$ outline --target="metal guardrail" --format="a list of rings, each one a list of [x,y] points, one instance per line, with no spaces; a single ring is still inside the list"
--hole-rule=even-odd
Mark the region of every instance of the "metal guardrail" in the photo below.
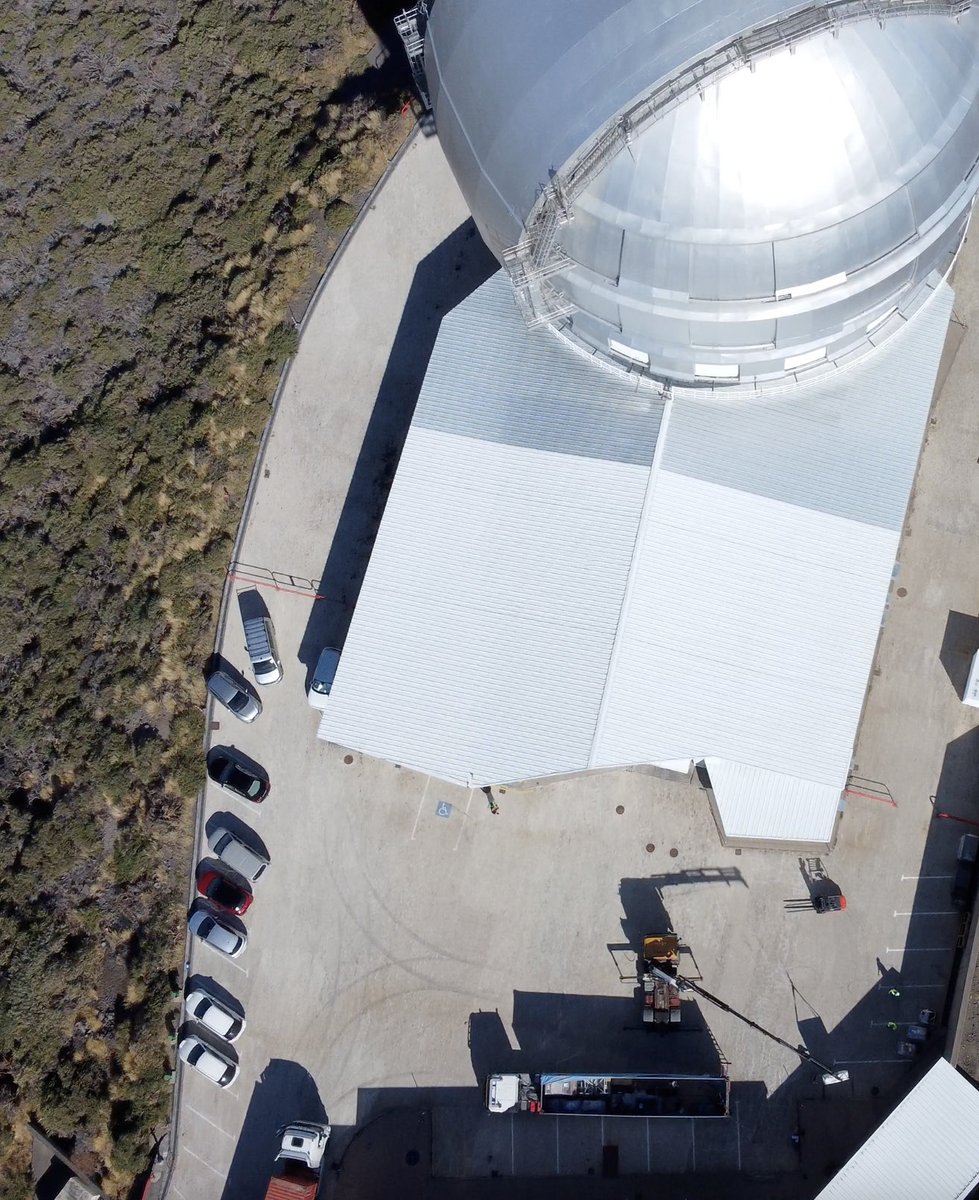
[[[717,47],[665,81],[605,127],[596,140],[543,188],[526,224],[524,237],[502,255],[523,314],[532,327],[565,315],[575,307],[557,287],[542,288],[541,281],[568,264],[556,242],[559,228],[573,217],[573,203],[611,161],[648,125],[706,87],[759,59],[792,47],[801,41],[826,31],[836,34],[843,25],[871,19],[881,24],[892,16],[937,15],[956,19],[971,8],[971,0],[831,0],[800,10],[760,26]]]
[[[432,108],[424,64],[424,43],[428,17],[428,6],[425,0],[420,0],[415,7],[404,10],[395,16],[394,21],[396,29],[404,45],[416,88],[426,111],[430,112]]]

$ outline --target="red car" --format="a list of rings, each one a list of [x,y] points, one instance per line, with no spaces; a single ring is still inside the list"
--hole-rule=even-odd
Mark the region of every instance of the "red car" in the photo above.
[[[203,872],[198,879],[197,889],[200,894],[210,900],[216,907],[238,916],[243,915],[251,905],[253,898],[252,893],[234,882],[221,872],[212,868]]]

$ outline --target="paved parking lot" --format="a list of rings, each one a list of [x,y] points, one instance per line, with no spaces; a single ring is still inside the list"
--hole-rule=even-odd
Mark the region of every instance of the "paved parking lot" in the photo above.
[[[310,317],[271,432],[233,579],[234,589],[257,587],[275,623],[286,678],[261,694],[266,710],[252,727],[215,711],[210,743],[235,745],[266,766],[274,786],[264,806],[255,809],[208,785],[205,820],[233,822],[272,858],[246,919],[250,946],[236,962],[195,947],[190,969],[241,1003],[249,1024],[238,1045],[242,1075],[227,1092],[185,1072],[171,1195],[186,1200],[261,1198],[275,1149],[275,1129],[290,1119],[330,1116],[337,1155],[369,1118],[400,1103],[435,1104],[432,1170],[447,1176],[599,1170],[602,1146],[615,1137],[621,1171],[796,1169],[796,1101],[823,1095],[817,1071],[726,1013],[688,1000],[683,1031],[661,1038],[642,1030],[630,975],[636,939],[668,919],[690,947],[682,970],[775,1034],[852,1073],[854,1096],[889,1086],[907,1074],[888,1023],[913,1021],[919,1007],[941,1008],[961,923],[947,896],[959,826],[934,811],[975,817],[979,772],[976,723],[957,695],[979,636],[979,560],[973,542],[979,510],[979,436],[972,397],[979,350],[971,333],[963,339],[934,418],[901,556],[901,567],[857,750],[858,776],[836,849],[824,862],[849,899],[845,914],[822,917],[790,906],[807,892],[795,854],[723,848],[697,785],[634,771],[587,777],[496,793],[497,816],[484,797],[320,743],[304,689],[320,646],[341,641],[439,316],[491,269],[435,141],[418,138],[409,146],[361,224]],[[476,1083],[489,1069],[711,1070],[730,1063],[733,1119],[707,1129],[689,1122],[490,1117],[480,1111]],[[969,247],[956,281],[958,314],[973,325],[977,312],[975,247]],[[245,669],[241,623],[233,597],[220,653]]]

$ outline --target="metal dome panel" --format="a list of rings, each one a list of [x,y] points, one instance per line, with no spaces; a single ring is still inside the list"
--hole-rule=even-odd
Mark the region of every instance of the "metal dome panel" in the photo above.
[[[780,0],[626,0],[436,0],[428,27],[425,62],[440,140],[486,242],[498,256],[517,240],[543,184],[626,106],[710,48],[799,7]]]
[[[611,361],[672,380],[764,380],[797,368],[800,352],[816,363],[850,353],[884,311],[908,303],[930,271],[949,268],[979,182],[979,9],[954,19],[920,4],[913,15],[851,21],[828,32],[812,32],[738,70],[718,49],[740,33],[760,41],[774,18],[800,24],[818,10],[787,10],[760,0],[746,6],[703,0],[690,5],[571,0],[560,4],[439,0],[430,25],[427,55],[440,137],[485,239],[510,269],[531,312]],[[652,117],[616,128],[625,109],[640,113],[654,92],[660,99]],[[723,68],[691,88],[692,63],[716,62]],[[506,250],[521,240],[532,248],[516,272]],[[682,96],[676,103],[662,82],[673,77]],[[545,235],[532,244],[549,204]],[[545,292],[526,282],[547,275]]]

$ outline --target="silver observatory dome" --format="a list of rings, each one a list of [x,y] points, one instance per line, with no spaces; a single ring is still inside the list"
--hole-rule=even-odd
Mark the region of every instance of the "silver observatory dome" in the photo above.
[[[869,349],[902,323],[925,295],[928,275],[947,272],[961,243],[979,180],[979,10],[958,1],[883,0],[872,7],[844,0],[804,9],[779,0],[436,0],[428,27],[425,60],[440,140],[484,239],[512,276],[518,301],[531,324],[548,324],[578,348],[608,364],[663,380],[710,385],[759,383],[846,360]]]

